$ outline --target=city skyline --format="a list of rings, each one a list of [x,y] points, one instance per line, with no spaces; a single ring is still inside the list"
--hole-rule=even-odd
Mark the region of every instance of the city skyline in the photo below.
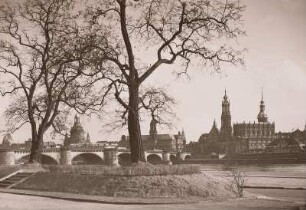
[[[175,110],[179,119],[176,123],[176,128],[170,130],[157,128],[159,133],[175,133],[184,128],[188,141],[197,141],[201,134],[209,132],[215,118],[220,129],[221,105],[225,87],[231,104],[232,123],[257,120],[261,95],[261,86],[264,90],[264,98],[266,105],[266,112],[271,122],[275,122],[276,131],[290,131],[297,128],[304,129],[306,121],[306,47],[306,2],[302,0],[290,1],[283,0],[257,1],[243,1],[246,5],[246,11],[244,15],[247,36],[240,40],[240,45],[248,49],[245,55],[245,66],[223,68],[222,74],[208,70],[203,70],[201,66],[194,66],[189,73],[190,79],[182,78],[176,78],[170,70],[174,70],[176,66],[165,66],[153,75],[147,83],[159,87],[165,88],[178,102]],[[95,119],[82,118],[84,129],[90,133],[92,141],[109,140],[120,140],[121,135],[127,135],[127,129],[121,130],[111,134],[101,131],[101,122]],[[18,142],[22,142],[31,136],[28,126],[13,134],[13,139]],[[5,129],[5,120],[2,115],[9,102],[9,97],[0,97],[0,112],[2,116],[0,122],[1,130]],[[149,134],[149,119],[143,119],[142,125],[142,134]],[[72,126],[73,120],[72,114],[68,127]],[[46,140],[51,139],[46,136]]]

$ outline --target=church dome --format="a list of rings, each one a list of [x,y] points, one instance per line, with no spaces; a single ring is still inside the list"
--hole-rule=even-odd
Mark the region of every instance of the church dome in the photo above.
[[[69,143],[71,144],[75,144],[86,143],[85,132],[83,127],[80,122],[80,118],[77,116],[75,116],[75,119],[74,124],[70,131],[70,136]]]

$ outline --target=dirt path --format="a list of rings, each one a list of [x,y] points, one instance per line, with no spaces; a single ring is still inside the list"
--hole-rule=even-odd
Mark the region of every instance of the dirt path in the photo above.
[[[105,204],[82,202],[77,202],[62,200],[47,198],[31,196],[17,195],[4,193],[0,193],[0,210],[51,210],[55,209],[60,210],[67,210],[71,209],[76,210],[81,210],[85,209],[96,210],[106,209],[111,210],[130,210],[134,209],[149,210],[163,209],[176,210],[201,210],[199,209],[212,210],[226,209],[235,210],[244,210],[253,209],[251,210],[259,209],[263,210],[282,209],[286,210],[292,209],[296,209],[297,204],[293,202],[287,202],[274,200],[258,199],[250,199],[234,200],[229,202],[225,202],[207,203],[202,202],[194,204],[189,204],[185,205],[181,204],[169,205],[123,205]]]

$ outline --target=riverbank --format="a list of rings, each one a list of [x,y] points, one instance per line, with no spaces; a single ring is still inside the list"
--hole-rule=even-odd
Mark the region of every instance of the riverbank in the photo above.
[[[213,159],[197,158],[193,158],[182,161],[178,161],[175,163],[180,164],[305,164],[306,162],[306,154],[305,152],[301,152],[299,153],[266,153],[244,154],[235,154],[226,156],[222,159]]]
[[[15,187],[19,189],[34,190],[56,192],[65,192],[89,195],[96,195],[118,197],[127,197],[150,198],[162,197],[166,198],[177,197],[181,198],[194,197],[200,197],[203,199],[226,199],[235,198],[236,194],[233,192],[229,182],[221,177],[217,178],[203,173],[190,175],[166,175],[144,176],[118,176],[67,174],[41,172],[32,176]]]
[[[219,210],[223,209],[232,210],[275,210],[273,209],[291,210],[296,209],[301,210],[305,209],[305,204],[301,203],[286,201],[278,199],[273,199],[263,196],[257,198],[239,199],[212,202],[202,201],[192,203],[192,202],[172,204],[152,204],[154,203],[142,205],[133,203],[125,204],[125,205],[118,203],[106,203],[92,202],[84,200],[79,200],[78,202],[64,199],[59,199],[46,197],[22,195],[4,193],[0,193],[0,200],[5,200],[5,202],[0,202],[0,210],[14,209],[15,210],[31,210],[35,209],[54,210],[52,209],[63,210],[69,209],[80,210],[86,209],[95,210],[105,209],[112,210],[145,210],[168,209],[183,210],[187,209],[200,210],[204,209],[207,210]]]

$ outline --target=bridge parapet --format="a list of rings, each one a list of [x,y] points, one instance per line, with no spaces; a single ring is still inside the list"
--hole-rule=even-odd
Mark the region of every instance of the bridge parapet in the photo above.
[[[0,165],[14,165],[15,163],[14,152],[9,149],[1,149],[0,152]]]

